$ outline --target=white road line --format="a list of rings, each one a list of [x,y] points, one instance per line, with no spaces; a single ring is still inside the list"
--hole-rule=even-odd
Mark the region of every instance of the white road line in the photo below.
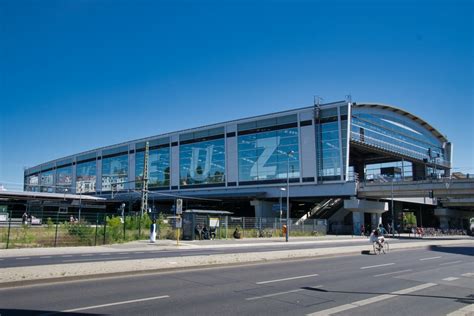
[[[84,257],[89,256],[93,256],[93,254],[83,254],[80,256]]]
[[[442,263],[439,265],[446,265],[459,263],[463,262],[460,260],[459,261],[455,261],[451,262]]]
[[[259,296],[247,298],[245,299],[249,301],[265,298],[272,297],[281,295],[286,294],[293,293],[301,291],[303,291],[306,289],[294,289],[296,290],[292,290],[270,294]],[[312,288],[321,288],[322,286],[323,285],[320,285],[311,287]]]
[[[63,255],[60,257],[72,257],[72,255]]]
[[[42,259],[46,258],[50,258],[53,256],[41,256],[38,258],[44,258]]]
[[[407,269],[407,270],[396,271],[394,272],[379,274],[373,276],[376,277],[385,276],[389,275],[398,274],[406,272],[408,272],[412,271],[411,269]]]
[[[468,305],[459,309],[448,314],[446,315],[449,316],[464,316],[473,315],[474,313],[474,304],[469,304],[471,305]]]
[[[394,263],[388,263],[386,264],[382,264],[378,265],[370,266],[361,267],[360,269],[366,269],[380,267],[392,265],[396,264]]]
[[[474,273],[464,273],[466,274],[462,274],[462,276],[467,277],[474,277]]]
[[[146,252],[140,252],[142,251],[138,252],[135,252],[135,254],[142,254]]]
[[[92,259],[78,259],[62,260],[62,262],[79,262],[96,261],[105,261],[104,259],[100,258],[95,259],[91,258]],[[107,261],[111,261],[120,259],[129,259],[132,257],[115,257],[117,258],[112,258],[107,260]]]
[[[442,279],[444,281],[452,281],[460,279],[457,277],[450,277]]]
[[[98,254],[102,256],[108,256],[112,254],[110,253],[101,253],[103,254]]]
[[[128,254],[128,252],[121,252],[118,254],[123,255]]]
[[[305,278],[311,277],[318,276],[318,274],[310,274],[312,275],[307,275],[292,277],[280,279],[272,280],[257,282],[255,283],[258,284],[264,284],[278,282],[286,281],[291,280]]]
[[[431,257],[419,259],[421,261],[430,260],[437,259],[441,258],[441,256],[437,256],[435,257]]]
[[[169,298],[169,296],[167,295],[162,295],[164,296],[160,296],[145,298],[133,300],[118,302],[106,304],[91,306],[83,307],[72,309],[61,311],[62,312],[73,312],[85,310],[95,309],[105,307],[127,304],[152,300],[162,299],[165,298]]]
[[[21,257],[17,258],[14,259],[18,260],[23,260],[30,259],[30,257]]]
[[[362,306],[372,304],[377,302],[395,297],[398,295],[402,295],[414,292],[420,290],[428,288],[437,285],[433,283],[426,283],[413,287],[402,290],[396,291],[389,294],[385,294],[362,300],[353,302],[348,304],[341,305],[336,307],[320,311],[306,315],[313,316],[318,316],[329,315],[356,308]]]

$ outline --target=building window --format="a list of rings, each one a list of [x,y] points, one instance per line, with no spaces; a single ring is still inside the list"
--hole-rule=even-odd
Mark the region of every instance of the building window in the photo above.
[[[170,151],[169,146],[165,148],[154,149],[149,151],[149,158],[148,165],[149,173],[148,186],[151,190],[151,188],[165,187],[169,187],[170,183]],[[142,188],[143,175],[144,169],[144,158],[145,152],[141,151],[136,153],[135,158],[135,172],[136,176],[135,181],[135,188],[140,189]]]
[[[56,171],[56,192],[60,193],[67,192],[71,192],[72,186],[72,166],[68,166],[66,167],[58,168]]]
[[[225,183],[225,142],[223,138],[220,139],[193,143],[190,144],[180,145],[180,182],[181,186],[193,185],[216,184]]]
[[[243,135],[238,136],[238,154],[239,176],[239,182],[287,179],[287,174],[291,178],[300,178],[299,159],[298,132],[298,128],[288,128],[286,129],[275,130]],[[288,170],[288,153],[292,151],[293,153],[290,157]]]
[[[81,163],[76,164],[76,193],[94,193],[96,190],[96,182],[97,178],[96,173],[96,161],[95,159],[92,161]]]
[[[125,189],[125,184],[128,180],[128,154],[123,155],[105,158],[102,159],[102,191],[111,191],[113,186],[115,191],[121,190]]]

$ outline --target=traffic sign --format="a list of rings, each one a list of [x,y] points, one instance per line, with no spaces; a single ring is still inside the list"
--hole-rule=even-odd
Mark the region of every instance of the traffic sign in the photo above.
[[[182,207],[183,203],[182,199],[177,199],[176,202],[177,207],[176,208],[176,214],[182,214]]]

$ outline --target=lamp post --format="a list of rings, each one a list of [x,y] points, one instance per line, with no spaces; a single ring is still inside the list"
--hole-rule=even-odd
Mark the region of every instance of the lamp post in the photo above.
[[[391,187],[391,221],[392,229],[391,227],[392,233],[392,238],[394,238],[395,227],[394,226],[394,196],[393,183],[396,177],[392,176]]]
[[[287,153],[287,187],[286,191],[287,195],[287,199],[286,222],[287,227],[286,232],[286,242],[288,242],[289,236],[290,222],[290,218],[289,214],[290,210],[289,199],[289,174],[290,158],[294,153],[294,151],[292,150]]]

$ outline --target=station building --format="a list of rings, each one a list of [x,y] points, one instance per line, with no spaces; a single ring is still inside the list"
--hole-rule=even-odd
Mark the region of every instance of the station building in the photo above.
[[[289,191],[290,199],[290,214],[292,218],[324,218],[334,223],[334,227],[355,227],[363,223],[380,221],[381,213],[391,221],[386,201],[368,200],[357,204],[360,209],[353,208],[358,192],[358,184],[362,181],[410,181],[450,175],[453,146],[446,137],[423,119],[400,108],[383,104],[342,101],[312,106],[193,128],[131,141],[96,149],[47,162],[24,170],[24,190],[29,191],[84,194],[107,198],[121,202],[139,201],[143,182],[145,147],[149,145],[148,176],[149,199],[161,207],[171,206],[176,197],[184,197],[187,208],[212,207],[214,201],[220,201],[217,208],[231,211],[238,216],[281,217],[282,203]]]

